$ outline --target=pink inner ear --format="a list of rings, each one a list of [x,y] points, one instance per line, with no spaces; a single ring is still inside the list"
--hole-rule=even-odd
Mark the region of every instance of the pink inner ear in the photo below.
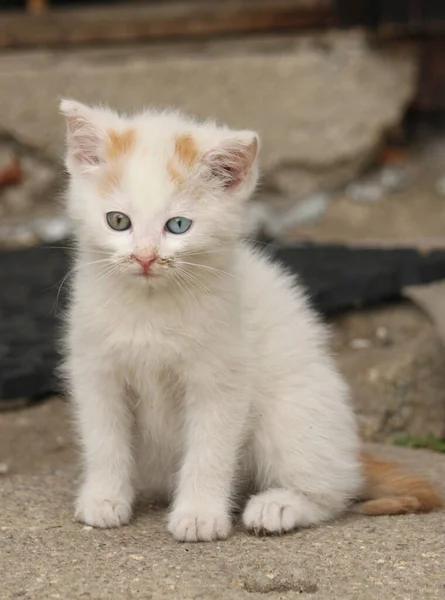
[[[84,116],[78,115],[71,115],[67,118],[68,134],[68,142],[74,158],[79,164],[96,165],[101,162],[100,151],[101,142],[98,132],[91,123],[85,120]]]
[[[250,142],[238,139],[230,140],[208,154],[207,159],[211,169],[212,176],[219,179],[224,189],[229,190],[236,188],[243,182],[250,170],[257,154],[258,146],[258,141],[255,136]]]

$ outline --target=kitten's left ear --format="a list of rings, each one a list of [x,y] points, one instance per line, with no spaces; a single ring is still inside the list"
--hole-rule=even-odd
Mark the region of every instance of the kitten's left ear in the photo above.
[[[204,163],[210,167],[211,177],[217,179],[224,190],[234,190],[243,184],[249,177],[253,173],[260,145],[259,141],[259,137],[255,132],[249,131],[235,132],[234,136],[224,141],[219,145],[205,154],[204,159]]]

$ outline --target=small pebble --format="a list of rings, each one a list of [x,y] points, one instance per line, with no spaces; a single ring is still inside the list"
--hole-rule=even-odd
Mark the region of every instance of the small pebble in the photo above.
[[[445,175],[443,176],[441,176],[436,182],[435,187],[438,194],[442,196],[445,196]]]
[[[38,239],[35,233],[29,227],[22,225],[16,226],[6,226],[0,227],[0,242],[2,247],[11,247],[30,246],[38,243]]]
[[[265,201],[256,201],[250,203],[247,214],[247,233],[251,235],[261,230],[272,237],[279,237],[284,235],[288,230],[301,225],[312,223],[322,217],[332,197],[326,193],[318,193],[307,197],[297,202],[289,209],[285,209],[279,206],[279,202],[272,196]]]
[[[41,241],[50,243],[59,241],[67,237],[70,232],[70,224],[66,219],[58,217],[53,218],[41,219],[35,221],[32,228]]]
[[[405,186],[407,178],[405,168],[398,166],[384,166],[381,170],[374,173],[367,178],[350,183],[346,188],[346,195],[356,202],[372,203],[380,201],[387,193],[392,193],[401,189]]]
[[[346,195],[356,202],[372,203],[380,201],[382,199],[384,190],[380,184],[369,181],[363,181],[361,182],[356,182],[349,184],[346,188]]]
[[[0,465],[0,475],[4,475],[8,473],[10,468],[8,463],[4,462],[1,462]]]
[[[401,167],[389,166],[385,166],[380,172],[379,177],[380,183],[386,192],[395,192],[403,188],[406,182],[406,171]]]
[[[312,223],[322,217],[326,210],[331,198],[327,193],[318,193],[307,197],[301,200],[284,215],[282,221],[282,227],[283,231],[287,230],[293,227],[300,225]]]
[[[383,326],[379,326],[376,330],[375,334],[377,339],[381,342],[382,345],[386,346],[391,345],[392,342],[387,328]]]
[[[365,349],[370,347],[371,343],[369,339],[365,339],[357,338],[352,340],[349,344],[350,348],[355,349]]]
[[[380,374],[377,368],[371,368],[368,373],[368,380],[372,383],[373,383],[377,382],[380,378]]]

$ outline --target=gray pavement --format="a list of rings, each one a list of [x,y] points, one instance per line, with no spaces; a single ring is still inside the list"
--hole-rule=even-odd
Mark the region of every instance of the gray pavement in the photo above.
[[[177,544],[166,532],[164,511],[150,507],[140,507],[132,524],[118,530],[95,530],[73,522],[72,504],[78,473],[77,455],[71,437],[67,407],[61,400],[54,400],[38,406],[15,412],[0,413],[0,462],[5,473],[0,476],[0,598],[6,600],[15,598],[112,599],[178,599],[182,600],[245,599],[291,599],[306,595],[314,600],[432,600],[445,598],[445,513],[373,518],[351,514],[333,523],[282,537],[259,539],[246,534],[239,527],[228,541],[211,544]],[[445,456],[425,451],[400,449],[389,446],[373,446],[377,454],[396,459],[433,478],[445,494]]]

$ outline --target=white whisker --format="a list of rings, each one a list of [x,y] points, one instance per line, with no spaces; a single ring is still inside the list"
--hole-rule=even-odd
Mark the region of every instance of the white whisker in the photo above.
[[[189,286],[188,286],[183,274],[180,270],[175,270],[175,280],[178,284],[180,288],[184,291],[191,308],[193,309],[194,305],[193,302],[196,302],[196,299],[192,291]],[[191,301],[190,299],[191,296]]]
[[[202,291],[210,294],[211,290],[202,282],[194,275],[188,270],[184,269],[180,266],[176,267],[181,271],[184,278],[186,278],[189,283],[193,286],[195,286]]]
[[[69,270],[59,283],[57,284],[58,288],[56,299],[51,312],[55,310],[58,304],[62,288],[66,281],[76,272],[80,271],[81,269],[105,262],[109,262],[111,260],[108,258],[106,259],[101,259],[78,265]]]
[[[204,265],[199,263],[194,263],[183,261],[182,260],[177,262],[181,263],[179,264],[195,267],[201,268],[206,270],[232,277],[235,279],[239,279],[239,277],[238,277],[232,273],[208,265]]]

